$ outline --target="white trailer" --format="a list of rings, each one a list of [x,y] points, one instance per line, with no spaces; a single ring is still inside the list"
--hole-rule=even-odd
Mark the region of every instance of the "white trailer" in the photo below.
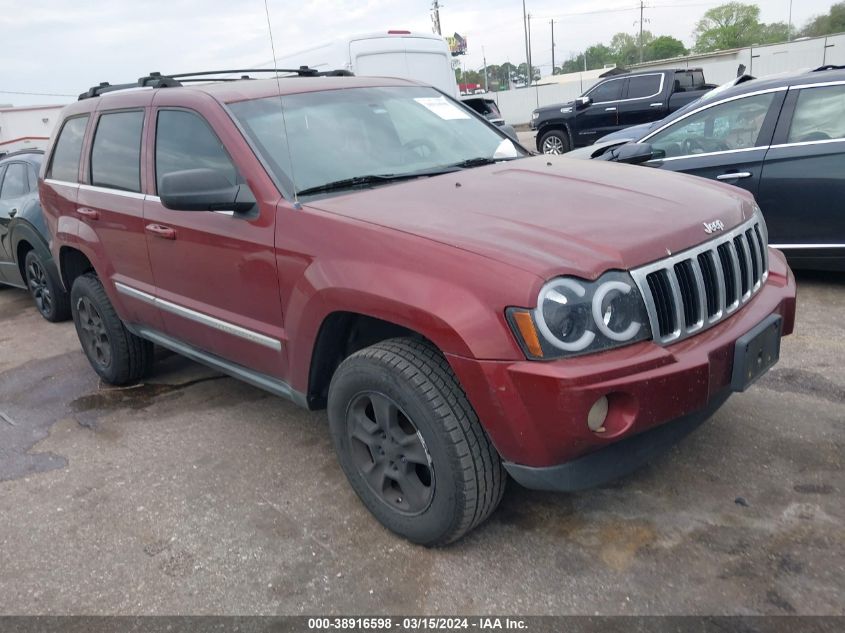
[[[357,76],[395,77],[413,80],[434,86],[449,95],[458,98],[459,94],[454,71],[451,64],[452,56],[446,41],[439,35],[392,30],[387,32],[363,34],[339,39],[333,42],[282,56],[277,59],[277,68],[295,68],[306,66],[322,71],[340,69],[349,70]]]

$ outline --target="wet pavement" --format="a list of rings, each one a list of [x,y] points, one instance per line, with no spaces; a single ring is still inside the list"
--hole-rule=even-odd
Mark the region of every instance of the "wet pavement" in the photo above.
[[[451,547],[431,551],[408,544],[382,529],[357,501],[334,458],[323,412],[306,413],[293,405],[173,355],[161,354],[150,381],[124,390],[101,386],[81,353],[72,324],[50,325],[39,317],[22,291],[0,289],[0,613],[168,614],[429,613],[613,614],[845,614],[845,450],[845,321],[831,316],[845,314],[845,275],[799,275],[799,313],[796,334],[784,340],[780,365],[745,394],[734,395],[717,415],[667,455],[630,477],[600,489],[572,495],[529,492],[510,482],[502,506],[488,522]]]

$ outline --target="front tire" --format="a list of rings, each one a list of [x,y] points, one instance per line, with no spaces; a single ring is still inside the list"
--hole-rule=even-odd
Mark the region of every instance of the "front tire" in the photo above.
[[[371,513],[387,528],[413,542],[427,546],[443,545],[456,540],[485,520],[497,507],[504,492],[506,476],[498,454],[487,436],[458,381],[442,354],[428,343],[408,338],[387,340],[355,353],[345,360],[334,374],[329,391],[328,412],[332,438],[341,465],[351,485]]]
[[[550,130],[542,135],[540,139],[539,148],[543,154],[552,155],[559,155],[570,151],[570,142],[568,134],[565,130]]]
[[[77,332],[84,351],[93,369],[105,382],[115,385],[124,385],[133,383],[144,377],[151,369],[154,357],[154,348],[153,344],[130,333],[123,324],[113,307],[100,281],[95,274],[89,273],[79,277],[74,281],[71,292],[72,313]]]
[[[50,273],[48,268],[34,250],[28,250],[24,262],[25,280],[28,289],[37,309],[44,319],[51,322],[58,322],[67,320],[71,314],[69,298],[66,292]]]

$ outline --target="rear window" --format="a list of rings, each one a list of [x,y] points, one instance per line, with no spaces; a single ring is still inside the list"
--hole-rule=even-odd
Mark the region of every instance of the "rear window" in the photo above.
[[[631,99],[649,97],[660,93],[661,75],[647,75],[649,76],[630,77],[627,98]]]
[[[27,166],[23,163],[10,163],[7,169],[0,188],[0,199],[9,199],[16,198],[28,193],[29,189],[27,174]]]
[[[106,113],[100,116],[91,153],[91,184],[98,186],[133,192],[140,192],[140,165],[141,137],[144,115],[143,111]]]
[[[798,98],[788,138],[788,143],[821,141],[845,138],[845,118],[843,114],[845,110],[845,86],[837,85],[836,86],[818,87],[802,89]]]
[[[60,133],[54,149],[50,167],[46,177],[58,180],[76,183],[78,179],[78,172],[83,140],[86,126],[88,121],[88,115],[68,119],[64,124]]]

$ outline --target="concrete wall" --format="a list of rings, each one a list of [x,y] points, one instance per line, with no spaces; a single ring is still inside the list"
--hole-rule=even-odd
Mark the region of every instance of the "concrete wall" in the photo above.
[[[47,106],[13,107],[0,108],[0,154],[29,148],[37,148],[44,149],[57,121],[62,105],[51,105]]]
[[[827,64],[845,65],[845,33],[830,36],[759,47],[739,49],[704,55],[695,55],[687,57],[648,63],[630,67],[631,71],[654,69],[703,68],[707,83],[722,84],[735,78],[740,64],[745,65],[745,72],[757,77],[808,70]],[[572,100],[599,81],[593,78],[561,85],[537,86],[493,94],[507,122],[515,125],[529,123],[532,110],[541,106]]]

